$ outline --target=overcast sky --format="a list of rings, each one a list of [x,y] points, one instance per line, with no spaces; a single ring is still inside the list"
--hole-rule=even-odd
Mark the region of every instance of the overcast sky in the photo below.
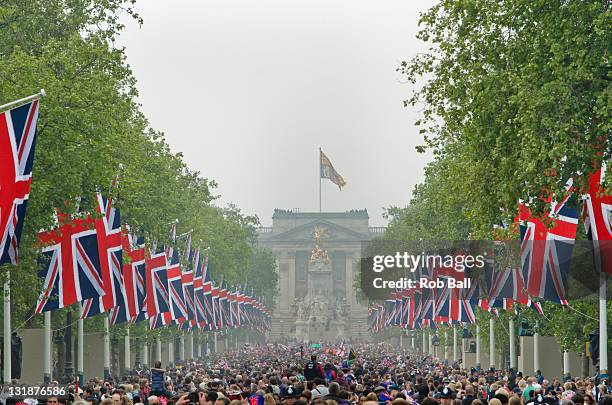
[[[127,47],[128,60],[137,78],[143,110],[154,128],[164,131],[173,150],[183,153],[189,166],[219,183],[220,204],[235,203],[247,213],[259,215],[263,225],[270,225],[273,208],[298,208],[304,211],[318,211],[318,147],[322,148],[348,184],[341,192],[330,180],[322,180],[323,211],[341,211],[367,207],[372,225],[384,225],[382,206],[406,205],[414,185],[422,180],[424,166],[430,157],[415,153],[414,146],[422,142],[413,123],[419,111],[401,105],[411,90],[395,70],[399,63],[425,48],[415,37],[419,13],[434,4],[432,0],[307,0],[141,0],[137,4],[145,25],[129,23],[119,43]]]

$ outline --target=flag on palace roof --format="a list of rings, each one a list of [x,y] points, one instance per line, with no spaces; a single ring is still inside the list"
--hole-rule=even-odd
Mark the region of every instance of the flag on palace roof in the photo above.
[[[325,178],[329,179],[341,189],[346,183],[342,176],[336,171],[330,161],[324,153],[320,149],[320,178]]]

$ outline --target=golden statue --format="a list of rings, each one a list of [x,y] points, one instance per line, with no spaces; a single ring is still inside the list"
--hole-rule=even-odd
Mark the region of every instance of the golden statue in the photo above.
[[[321,246],[323,237],[327,235],[327,234],[324,228],[315,227],[313,233],[313,237],[315,244],[314,248],[311,252],[310,261],[309,259],[310,264],[317,262],[322,262],[326,264],[330,264],[330,260],[327,251],[322,249]]]

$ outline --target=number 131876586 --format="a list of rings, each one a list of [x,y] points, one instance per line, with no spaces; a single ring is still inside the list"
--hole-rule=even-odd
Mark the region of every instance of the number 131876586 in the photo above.
[[[14,397],[22,398],[23,397],[41,397],[62,396],[66,394],[66,388],[59,386],[5,386],[4,388],[5,396],[7,393],[9,398]]]

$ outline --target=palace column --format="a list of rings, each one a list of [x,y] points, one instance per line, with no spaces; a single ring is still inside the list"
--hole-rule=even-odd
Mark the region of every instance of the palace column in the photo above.
[[[345,258],[345,284],[346,298],[346,302],[349,306],[349,312],[353,309],[354,304],[356,301],[354,294],[353,282],[354,282],[354,270],[353,264],[355,259],[354,256],[355,254],[347,251]]]
[[[288,293],[289,297],[289,306],[286,308],[291,312],[292,310],[292,306],[295,302],[295,287],[296,273],[295,275],[296,269],[296,251],[291,251],[287,253],[288,273],[289,279]]]
[[[279,274],[279,285],[281,292],[281,306],[279,309],[284,312],[291,310],[291,306],[295,300],[295,252],[287,251],[286,250],[281,252],[278,262]]]
[[[284,311],[288,307],[290,299],[288,293],[288,286],[289,282],[288,279],[289,275],[288,274],[289,266],[287,262],[286,254],[285,250],[278,255],[277,261],[277,265],[279,277],[278,281],[279,291],[279,306],[276,310]]]
[[[279,276],[278,283],[279,291],[278,304],[275,310],[276,326],[276,331],[277,337],[287,336],[290,328],[289,323],[292,316],[292,306],[295,301],[295,251],[291,251],[285,248],[279,248],[276,250],[278,274]]]

